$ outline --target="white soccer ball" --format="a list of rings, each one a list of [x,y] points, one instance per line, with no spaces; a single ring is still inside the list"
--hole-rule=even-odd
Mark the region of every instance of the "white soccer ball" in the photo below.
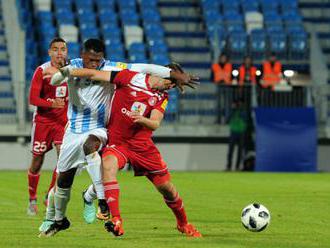
[[[257,203],[253,203],[245,207],[242,212],[241,216],[241,220],[244,227],[248,230],[254,232],[258,232],[262,231],[269,225],[271,217],[269,211],[266,207],[262,205]]]

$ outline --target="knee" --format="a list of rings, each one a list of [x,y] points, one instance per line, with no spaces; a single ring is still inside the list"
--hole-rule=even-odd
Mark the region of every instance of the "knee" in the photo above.
[[[112,177],[116,177],[116,176],[118,169],[118,162],[117,157],[109,155],[111,156],[106,156],[106,157],[102,159],[102,163],[104,179],[111,179]]]
[[[171,182],[167,182],[167,183],[160,185],[157,186],[158,191],[162,194],[165,199],[169,200],[173,200],[175,199],[177,194],[176,190],[174,186]]]
[[[57,181],[57,186],[64,189],[66,188],[70,188],[72,186],[76,170],[76,168],[75,168],[65,172],[60,172]]]
[[[39,156],[33,156],[32,161],[30,168],[31,169],[29,169],[32,174],[36,174],[39,173],[40,170],[42,166],[43,162],[43,156],[41,155],[37,155]]]
[[[101,144],[100,140],[95,136],[91,135],[87,138],[87,139],[83,145],[83,150],[85,155],[88,155],[98,150]]]

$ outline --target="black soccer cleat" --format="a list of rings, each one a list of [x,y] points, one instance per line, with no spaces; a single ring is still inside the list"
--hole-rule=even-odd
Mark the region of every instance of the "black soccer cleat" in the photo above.
[[[100,220],[105,220],[103,221],[109,220],[110,214],[110,213],[107,203],[105,199],[99,199],[98,202],[98,214],[97,212],[96,217]]]
[[[51,225],[50,226],[44,233],[45,236],[49,237],[54,236],[57,232],[68,229],[70,227],[70,223],[68,219],[65,217],[60,221],[56,221]]]

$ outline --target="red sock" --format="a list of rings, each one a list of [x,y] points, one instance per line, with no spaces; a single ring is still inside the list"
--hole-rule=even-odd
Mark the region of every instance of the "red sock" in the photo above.
[[[56,166],[55,169],[53,171],[51,182],[48,189],[47,194],[49,193],[49,192],[54,186],[56,182],[57,177]]]
[[[117,181],[112,181],[110,182],[105,182],[104,185],[105,197],[112,216],[113,217],[119,217],[120,219],[119,200],[119,191],[120,193],[119,185]]]
[[[32,174],[29,169],[28,172],[28,180],[29,198],[31,200],[36,200],[37,196],[37,188],[40,176],[40,174]]]
[[[184,207],[182,199],[178,196],[178,193],[173,201],[168,200],[164,198],[164,200],[168,207],[171,208],[171,209],[176,217],[177,221],[177,224],[180,226],[187,224],[187,218]]]

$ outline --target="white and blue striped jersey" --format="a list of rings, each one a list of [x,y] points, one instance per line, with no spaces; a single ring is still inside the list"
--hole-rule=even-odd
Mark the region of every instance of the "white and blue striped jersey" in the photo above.
[[[69,78],[68,85],[69,99],[68,114],[69,128],[74,133],[83,133],[96,128],[105,128],[109,118],[109,111],[112,88],[111,84],[108,82],[93,81],[88,79],[80,78]],[[117,71],[127,68],[128,70],[132,65],[108,61],[103,61],[103,62],[98,70]],[[83,68],[83,63],[82,59],[73,59],[71,62],[71,68]]]

